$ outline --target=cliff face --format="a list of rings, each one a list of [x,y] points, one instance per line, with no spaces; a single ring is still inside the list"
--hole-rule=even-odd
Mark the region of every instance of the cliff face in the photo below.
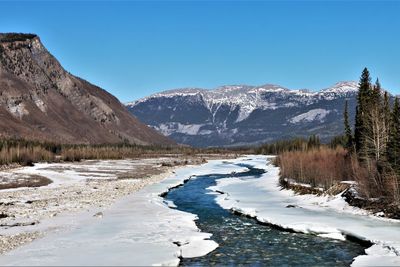
[[[68,73],[43,45],[38,36],[30,34],[0,34],[0,136],[15,137],[69,143],[116,143],[126,141],[139,144],[174,144],[169,139],[159,134],[154,130],[141,123],[127,111],[123,105],[113,96],[102,89]]]

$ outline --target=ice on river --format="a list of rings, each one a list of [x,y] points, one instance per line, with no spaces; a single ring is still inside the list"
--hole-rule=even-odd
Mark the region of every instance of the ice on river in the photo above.
[[[266,173],[259,178],[226,178],[217,180],[217,185],[210,188],[215,191],[225,192],[217,197],[217,203],[224,208],[233,210],[253,217],[261,222],[268,223],[299,232],[315,234],[328,238],[343,239],[347,236],[352,236],[364,240],[368,240],[376,244],[366,250],[366,255],[356,257],[353,266],[378,265],[400,265],[400,221],[379,218],[359,209],[350,206],[339,196],[334,197],[307,195],[296,195],[290,190],[282,190],[278,185],[279,169],[268,162],[271,157],[261,156],[249,156],[245,159],[237,159],[237,163],[246,160],[246,164],[259,168],[265,169]]]
[[[0,265],[166,265],[177,265],[180,257],[193,257],[205,255],[216,248],[218,244],[211,240],[211,234],[200,232],[195,223],[196,215],[169,208],[174,206],[166,201],[159,195],[180,184],[193,175],[224,174],[246,171],[246,167],[237,164],[242,163],[265,169],[266,173],[257,178],[247,177],[230,177],[218,180],[213,190],[225,192],[217,197],[218,204],[227,209],[231,209],[254,217],[259,221],[269,223],[300,232],[316,234],[324,237],[342,239],[349,235],[371,241],[376,244],[367,249],[366,255],[358,256],[352,264],[357,265],[400,265],[400,222],[393,220],[387,220],[369,215],[361,210],[350,207],[339,197],[318,197],[310,195],[299,196],[288,190],[281,190],[278,184],[279,169],[268,162],[271,157],[261,156],[249,156],[229,161],[216,160],[199,166],[189,166],[179,169],[172,175],[158,183],[147,186],[141,190],[119,201],[110,208],[104,211],[102,218],[94,217],[92,211],[73,217],[73,223],[67,223],[68,227],[10,252],[0,257]],[[57,217],[45,223],[63,224],[63,217]]]
[[[68,229],[64,229],[12,251],[0,257],[0,265],[22,265],[26,266],[37,265],[138,265],[142,266],[155,265],[179,265],[179,257],[192,257],[203,256],[216,248],[218,244],[210,239],[211,234],[200,232],[195,223],[196,215],[169,208],[174,203],[166,203],[159,195],[180,184],[193,175],[199,175],[213,173],[224,173],[228,174],[246,170],[246,168],[227,163],[221,160],[215,160],[199,166],[189,166],[179,169],[172,175],[158,183],[147,186],[141,190],[119,201],[110,208],[104,211],[102,218],[93,217],[94,212],[88,212],[72,218],[68,217],[68,223],[62,222],[63,218],[55,217],[53,222],[48,220],[45,224],[68,225]]]

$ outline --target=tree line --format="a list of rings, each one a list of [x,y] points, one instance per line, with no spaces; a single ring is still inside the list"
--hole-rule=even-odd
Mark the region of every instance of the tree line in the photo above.
[[[185,156],[204,154],[228,154],[233,153],[237,154],[244,153],[250,153],[251,149],[241,149],[207,148],[203,149],[193,148],[186,146],[170,146],[148,145],[139,145],[126,143],[106,144],[63,144],[22,139],[0,138],[0,165],[8,165],[16,163],[22,165],[31,165],[35,162],[43,162],[78,161],[86,159],[113,159],[136,158],[156,157],[163,155],[179,154]]]
[[[277,155],[283,152],[300,151],[305,151],[321,147],[321,141],[317,135],[312,135],[307,138],[300,137],[291,139],[283,140],[279,140],[272,143],[268,143],[261,145],[255,149],[255,153],[262,154]]]
[[[366,67],[362,72],[359,83],[359,89],[357,97],[357,103],[355,119],[354,132],[349,124],[348,111],[348,105],[346,100],[344,113],[345,145],[350,155],[356,158],[361,166],[366,169],[370,175],[368,180],[369,186],[375,186],[382,195],[388,194],[399,197],[400,167],[400,105],[398,96],[392,101],[388,92],[383,90],[378,78],[372,85],[370,73]]]
[[[280,141],[270,144],[261,145],[257,152],[265,154],[277,154],[276,163],[281,169],[281,180],[291,179],[297,182],[309,184],[316,187],[321,187],[326,190],[342,181],[352,180],[357,182],[357,193],[365,200],[364,204],[367,208],[371,201],[378,200],[385,208],[392,207],[396,212],[396,216],[400,217],[400,210],[397,205],[400,201],[400,99],[392,97],[389,93],[383,90],[378,79],[372,84],[369,71],[365,67],[360,78],[354,126],[350,125],[348,101],[345,102],[344,113],[344,134],[332,139],[329,144],[320,144],[318,136],[312,136],[308,139],[302,138]]]

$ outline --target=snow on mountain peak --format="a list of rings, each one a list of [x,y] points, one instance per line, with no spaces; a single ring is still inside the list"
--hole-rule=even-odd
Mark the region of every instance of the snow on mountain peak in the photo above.
[[[204,92],[209,91],[206,89],[198,88],[192,87],[194,88],[186,88],[174,89],[168,90],[153,94],[149,96],[133,101],[125,103],[126,106],[133,106],[140,103],[145,102],[150,99],[154,98],[165,97],[186,96],[191,96],[203,93]]]
[[[261,94],[272,92],[294,95],[305,96],[312,96],[316,95],[325,96],[330,96],[333,94],[346,94],[356,92],[358,89],[358,83],[354,81],[341,81],[330,87],[316,92],[307,89],[295,90],[291,90],[279,85],[271,84],[267,84],[259,86],[239,85],[229,85],[218,87],[214,89],[190,88],[186,88],[169,90],[154,94],[136,101],[126,103],[126,105],[131,106],[148,100],[148,99],[162,97],[187,96],[200,95],[214,103],[220,103],[241,104],[247,100],[256,100],[253,98],[259,98]]]
[[[208,110],[214,115],[222,105],[226,105],[230,106],[232,110],[239,108],[239,113],[236,122],[239,122],[245,119],[256,109],[275,109],[282,107],[296,106],[300,103],[312,101],[312,97],[316,96],[327,100],[331,100],[338,96],[345,96],[350,93],[354,93],[358,90],[358,86],[357,82],[351,81],[341,81],[330,87],[317,92],[305,89],[297,90],[291,90],[279,85],[271,84],[267,84],[259,86],[239,85],[229,85],[223,86],[213,89],[189,88],[177,89],[165,91],[125,104],[128,106],[134,106],[148,100],[162,97],[169,98],[179,96],[183,97],[194,96],[198,96],[192,101],[203,101]],[[293,99],[283,104],[277,104],[276,97],[283,98],[287,96]],[[269,93],[274,94],[270,97]]]
[[[321,90],[321,93],[347,93],[356,92],[358,89],[358,83],[355,81],[343,81],[337,83],[331,87]]]

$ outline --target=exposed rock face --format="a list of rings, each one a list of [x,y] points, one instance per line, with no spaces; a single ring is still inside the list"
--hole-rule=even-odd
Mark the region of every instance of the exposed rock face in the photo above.
[[[308,136],[312,134],[318,134],[323,141],[329,141],[332,137],[343,133],[343,113],[345,100],[349,100],[349,109],[350,117],[352,124],[355,113],[356,99],[358,87],[356,82],[340,82],[331,87],[317,92],[305,90],[290,90],[281,86],[269,84],[258,86],[241,85],[237,86],[225,86],[212,90],[189,88],[161,92],[127,104],[128,109],[143,122],[181,143],[201,147],[216,146],[250,145],[298,136]]]
[[[139,144],[173,144],[174,142],[151,129],[134,118],[116,98],[104,90],[68,73],[60,64],[46,49],[41,42],[38,36],[31,34],[0,34],[0,134],[3,136],[52,141],[66,143],[116,143],[126,141]]]

